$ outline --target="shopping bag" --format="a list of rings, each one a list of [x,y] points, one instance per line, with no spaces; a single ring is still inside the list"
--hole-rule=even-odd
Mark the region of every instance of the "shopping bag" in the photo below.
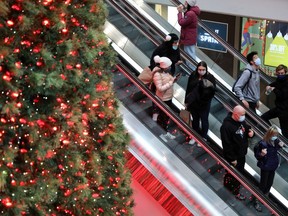
[[[182,118],[191,128],[192,126],[192,121],[193,119],[191,114],[188,110],[182,109],[180,112],[180,118]]]

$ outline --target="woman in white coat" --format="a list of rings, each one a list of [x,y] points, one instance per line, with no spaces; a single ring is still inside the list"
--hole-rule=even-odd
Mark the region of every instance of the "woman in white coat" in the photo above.
[[[172,62],[169,58],[165,57],[156,56],[155,55],[154,60],[158,65],[153,70],[154,74],[153,79],[154,84],[156,87],[156,96],[157,96],[170,107],[172,106],[173,90],[173,86],[175,81],[176,82],[179,76],[173,77],[170,72],[170,69]],[[169,130],[169,117],[161,110],[160,110],[158,119],[158,123],[160,120],[162,125],[166,129],[167,133],[164,138],[173,139],[176,137],[170,133]]]

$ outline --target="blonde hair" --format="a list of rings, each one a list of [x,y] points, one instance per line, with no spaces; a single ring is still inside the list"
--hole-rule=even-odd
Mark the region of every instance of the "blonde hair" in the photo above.
[[[276,126],[274,125],[272,125],[272,127],[271,125],[265,134],[263,138],[263,139],[266,143],[270,143],[271,145],[271,137],[279,134],[279,132]]]

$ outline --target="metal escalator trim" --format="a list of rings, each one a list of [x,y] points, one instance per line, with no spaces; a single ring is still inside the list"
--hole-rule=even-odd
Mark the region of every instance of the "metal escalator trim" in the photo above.
[[[153,95],[145,86],[144,84],[133,75],[129,73],[127,69],[124,65],[118,64],[117,67],[120,71],[124,73],[124,75],[140,89],[145,94],[161,109],[183,130],[189,135],[195,138],[196,141],[199,142],[208,154],[217,161],[236,178],[239,182],[264,204],[269,209],[273,212],[278,215],[284,215],[273,202],[272,202],[263,195],[256,186],[253,185],[248,181],[236,170],[231,166],[219,155],[208,145],[202,139],[198,134],[195,134],[195,131],[192,129],[177,116],[173,111],[171,112],[169,107],[165,104],[163,104],[161,100]]]
[[[217,34],[213,31],[198,17],[198,25],[211,35],[223,46],[235,57],[243,63],[246,64],[248,63],[245,56],[244,56],[236,49],[223,39]],[[272,79],[267,75],[260,69],[262,73],[260,74],[262,79],[268,84],[272,82]],[[172,2],[174,6],[177,6],[182,3],[178,0],[173,0],[169,1]]]
[[[229,94],[229,98],[232,99],[235,104],[241,104],[241,101],[237,98],[236,98],[235,94],[230,91],[231,89],[227,86],[225,81],[214,72],[210,69],[211,73],[216,77],[217,86],[221,88],[227,94]],[[259,125],[265,130],[267,130],[269,126],[260,116],[254,114],[254,112],[244,107],[246,111],[246,115],[247,114]],[[244,56],[237,51],[237,50],[222,39],[223,40],[219,42],[221,43],[225,43],[221,45],[225,46],[224,45],[228,47],[233,53],[231,54],[238,56],[239,59]],[[140,13],[141,19],[141,20],[145,21],[145,23],[149,24],[149,28],[154,31],[155,31],[160,35],[158,27],[160,25],[157,25],[157,28],[153,27],[151,23],[151,17],[150,20],[145,20],[145,17],[141,14]],[[215,32],[211,30],[210,30],[206,25],[205,30],[209,31],[212,35],[221,39]],[[288,152],[282,149],[280,152],[281,154],[285,155],[285,158],[288,158]],[[288,143],[288,139],[281,135],[280,138],[284,143]],[[126,2],[127,1],[123,1],[125,4],[125,6],[129,7],[130,11],[134,8],[129,4],[124,2]],[[180,5],[180,2],[176,0],[171,1],[177,4],[175,5]],[[138,12],[140,11],[139,6],[138,4],[137,10]],[[150,34],[148,37],[151,40],[152,35]],[[165,35],[163,33],[161,34],[164,39]],[[186,53],[182,54],[182,52],[181,51],[181,55],[187,55]],[[131,5],[134,1],[130,1]],[[156,43],[158,42],[154,41],[152,42]],[[188,56],[188,59],[191,58]],[[193,60],[195,65],[195,61],[192,59]],[[225,89],[227,89],[228,88],[227,92]],[[135,2],[133,5],[135,6]],[[144,34],[147,36],[146,33]],[[221,81],[218,80],[221,79]],[[204,23],[203,26],[205,25]],[[159,41],[158,44],[159,46]]]
[[[120,111],[123,116],[125,126],[133,138],[131,144],[130,142],[129,150],[163,185],[191,212],[195,215],[204,215],[205,213],[211,215],[228,215],[226,216],[237,215],[217,194],[202,181],[202,179],[186,166],[174,153],[155,137],[155,135],[150,131],[132,114],[124,106],[120,106]]]

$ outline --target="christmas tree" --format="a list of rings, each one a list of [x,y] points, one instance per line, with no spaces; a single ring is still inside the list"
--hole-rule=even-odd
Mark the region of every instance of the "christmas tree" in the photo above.
[[[111,72],[116,56],[107,42],[102,28],[107,14],[102,0],[1,0],[0,5],[0,115],[0,215],[132,215],[133,200],[131,199],[132,191],[130,187],[131,176],[126,168],[124,155],[127,150],[129,137],[123,126],[116,99],[111,84],[112,77]]]

